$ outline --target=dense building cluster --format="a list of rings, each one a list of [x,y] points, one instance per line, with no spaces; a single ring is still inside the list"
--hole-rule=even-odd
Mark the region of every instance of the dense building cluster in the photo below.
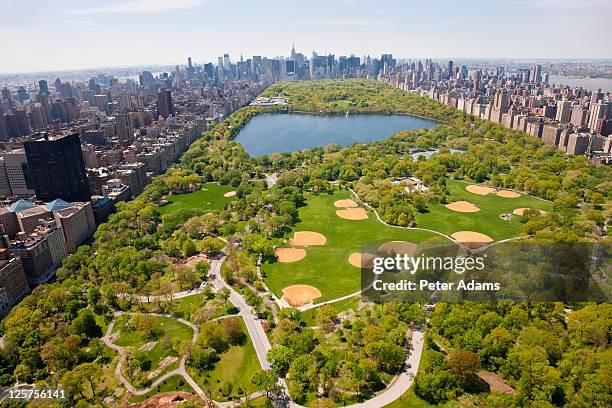
[[[23,85],[13,89],[3,88],[0,106],[0,187],[2,239],[0,243],[0,317],[36,285],[50,280],[63,259],[91,237],[97,225],[106,220],[117,202],[127,200],[139,194],[154,176],[161,174],[214,122],[221,120],[235,110],[247,104],[270,83],[265,76],[244,78],[219,70],[209,77],[203,66],[196,69],[189,60],[188,67],[178,67],[172,72],[155,75],[145,70],[138,78],[121,81],[105,75],[99,75],[86,82],[56,80],[52,89],[44,79],[28,89]],[[12,284],[3,285],[8,278]]]
[[[512,72],[507,72],[504,67],[468,69],[465,65],[456,68],[451,60],[444,67],[427,59],[424,64],[419,61],[385,65],[378,75],[378,79],[406,91],[419,93],[472,115],[498,123],[508,128],[522,131],[539,138],[546,144],[554,145],[572,155],[587,155],[595,162],[612,163],[612,95],[604,93],[600,90],[595,91],[550,83],[548,74],[542,74],[542,65],[536,64],[529,68],[516,67]]]

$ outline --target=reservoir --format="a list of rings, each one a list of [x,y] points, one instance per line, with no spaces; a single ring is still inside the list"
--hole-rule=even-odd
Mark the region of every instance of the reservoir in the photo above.
[[[290,152],[319,146],[323,147],[329,144],[333,143],[345,146],[355,143],[366,143],[386,139],[398,131],[419,128],[431,128],[437,125],[436,121],[430,120],[408,115],[356,114],[342,115],[320,115],[291,113],[293,114],[264,114],[258,115],[251,119],[245,127],[240,131],[235,139],[243,145],[247,153],[254,157],[280,152]]]

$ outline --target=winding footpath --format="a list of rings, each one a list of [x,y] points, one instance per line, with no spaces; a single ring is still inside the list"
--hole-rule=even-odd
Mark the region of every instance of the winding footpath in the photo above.
[[[213,261],[209,273],[209,279],[217,290],[228,289],[230,294],[229,299],[239,311],[245,323],[261,366],[263,370],[271,369],[266,357],[268,352],[272,347],[266,334],[254,311],[246,302],[243,297],[224,281],[220,275],[223,259]],[[424,344],[424,333],[420,331],[414,331],[411,340],[411,350],[406,360],[407,370],[396,376],[387,388],[372,398],[364,402],[347,406],[349,408],[380,408],[400,398],[411,386],[418,371]],[[281,403],[277,402],[277,406],[288,406],[294,408],[304,408],[290,399],[285,379],[279,378],[279,383],[286,394],[286,399]],[[325,304],[331,303],[355,296],[356,293],[340,298],[329,301]]]
[[[266,355],[272,346],[253,308],[249,306],[243,296],[225,282],[221,276],[221,267],[226,257],[222,258],[211,261],[211,267],[208,274],[209,280],[216,291],[228,290],[229,294],[229,300],[239,311],[238,315],[222,316],[213,320],[239,316],[243,319],[262,370],[272,369]],[[347,406],[347,408],[381,408],[400,398],[413,384],[420,362],[424,344],[424,333],[419,330],[412,333],[410,352],[405,363],[406,370],[395,377],[387,388],[368,400],[363,402]],[[144,389],[136,389],[122,373],[122,361],[125,357],[125,349],[113,343],[112,338],[113,329],[118,317],[124,314],[134,314],[130,312],[116,311],[102,339],[105,344],[119,354],[120,358],[115,370],[115,376],[126,388],[131,394],[141,396],[150,392],[166,380],[175,375],[181,376],[203,400],[210,400],[202,389],[185,369],[187,356],[182,356],[179,361],[179,367],[166,373],[159,377],[148,387]],[[279,378],[278,383],[284,392],[275,402],[276,407],[305,408],[291,400],[285,378]],[[154,316],[170,318],[188,326],[193,330],[192,345],[196,342],[200,327],[188,321],[169,314],[147,313]],[[197,289],[172,294],[172,298],[176,299],[200,293],[203,287]],[[232,402],[224,402],[212,401],[217,407],[228,408],[244,402],[245,398]],[[151,302],[167,299],[167,296],[137,296],[143,302]],[[316,305],[315,307],[340,301],[357,295],[361,292],[351,294]],[[262,396],[263,392],[255,392],[248,397],[252,399]]]
[[[125,356],[125,349],[113,343],[112,338],[113,329],[118,317],[125,314],[136,314],[132,312],[115,311],[113,319],[109,325],[104,336],[101,339],[107,346],[117,352],[120,357],[115,369],[115,376],[126,388],[132,395],[142,396],[152,391],[166,380],[176,375],[183,377],[190,386],[203,400],[207,400],[206,394],[193,378],[189,374],[185,368],[187,356],[182,356],[179,361],[179,367],[160,376],[146,388],[137,390],[123,374],[122,369],[122,363]],[[167,318],[175,320],[191,328],[193,332],[192,339],[192,344],[195,344],[199,333],[199,327],[188,321],[169,314],[151,313],[144,313],[148,315]],[[235,406],[233,402],[226,402],[212,401],[218,407],[227,408]],[[239,316],[237,315],[226,315],[210,320],[214,321]],[[252,399],[262,396],[263,392],[257,392],[248,396]],[[245,398],[241,398],[238,402],[244,402]]]

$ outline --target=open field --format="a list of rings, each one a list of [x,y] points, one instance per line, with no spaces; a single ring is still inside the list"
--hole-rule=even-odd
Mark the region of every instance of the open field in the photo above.
[[[204,383],[210,384],[210,394],[211,398],[217,401],[228,401],[227,395],[223,395],[222,390],[230,383],[232,387],[231,395],[242,397],[258,390],[251,382],[252,376],[261,370],[261,368],[254,348],[248,335],[243,345],[231,346],[227,351],[220,355],[220,359],[211,371],[205,372],[198,371],[192,367],[187,369],[190,374],[205,391],[208,387]],[[241,319],[239,319],[244,332],[247,333],[246,327]],[[238,392],[242,389],[242,393]]]
[[[118,337],[113,342],[117,345],[123,347],[132,347],[136,349],[140,349],[147,344],[155,343],[151,349],[142,351],[151,362],[151,368],[147,371],[151,372],[159,368],[161,361],[168,357],[173,355],[170,350],[161,346],[160,341],[163,336],[170,336],[173,340],[177,339],[189,341],[192,337],[192,329],[189,327],[173,319],[156,316],[152,316],[153,326],[160,331],[160,335],[155,338],[146,338],[136,329],[129,328],[128,323],[133,315],[122,315],[117,320],[113,333],[118,333]],[[171,366],[177,365],[174,362]]]
[[[129,398],[129,403],[136,403],[141,402],[156,395],[168,392],[179,391],[183,391],[191,393],[195,393],[193,389],[186,382],[183,377],[178,375],[174,375],[164,381],[154,389],[148,393],[143,395],[135,395]]]
[[[194,192],[183,194],[170,195],[166,197],[168,204],[158,207],[159,211],[162,215],[174,211],[181,209],[195,209],[200,208],[206,210],[215,210],[219,211],[224,209],[227,204],[234,198],[234,196],[226,197],[225,194],[235,190],[232,186],[213,183],[207,183],[202,185],[202,189]]]
[[[360,296],[355,296],[338,302],[332,303],[329,306],[333,308],[337,314],[347,310],[351,309],[356,310],[359,306],[360,300]],[[316,320],[317,312],[320,308],[314,308],[306,311],[302,312],[302,319],[304,323],[308,326],[316,326]]]
[[[472,231],[482,233],[489,236],[495,240],[507,239],[520,235],[522,226],[517,215],[507,221],[500,219],[500,214],[512,214],[516,208],[530,208],[548,211],[552,211],[552,204],[548,202],[523,194],[517,198],[511,198],[501,197],[493,192],[483,195],[468,192],[466,188],[471,183],[448,179],[447,184],[450,194],[448,202],[468,201],[478,207],[480,211],[471,213],[453,211],[440,204],[430,205],[429,212],[417,214],[418,227],[431,229],[445,233],[449,235],[459,231]]]
[[[141,303],[142,310],[147,312],[164,313],[171,314],[189,321],[193,321],[192,314],[201,308],[212,308],[214,312],[210,315],[210,319],[234,313],[233,309],[225,306],[223,301],[218,294],[215,299],[206,299],[204,294],[200,293],[195,293],[192,295],[183,297],[178,299],[174,299],[170,302],[163,302],[163,307],[159,302]]]
[[[338,217],[334,203],[338,200],[351,198],[351,193],[343,189],[330,194],[308,197],[306,206],[300,208],[299,216],[301,220],[295,227],[295,231],[310,231],[322,233],[326,238],[325,245],[308,247],[306,257],[296,262],[286,263],[277,262],[263,265],[262,267],[267,285],[277,296],[281,297],[283,288],[297,284],[304,284],[313,286],[321,292],[322,296],[316,299],[315,303],[335,298],[360,290],[360,269],[350,264],[348,258],[353,252],[362,252],[362,245],[370,243],[381,243],[394,240],[416,242],[433,240],[439,242],[445,242],[444,238],[430,232],[389,227],[380,223],[370,211],[366,220],[348,220]]]

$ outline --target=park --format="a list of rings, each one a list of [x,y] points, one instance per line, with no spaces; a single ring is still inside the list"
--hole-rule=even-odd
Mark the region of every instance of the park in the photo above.
[[[447,179],[447,204],[435,202],[430,204],[427,211],[417,214],[417,229],[403,228],[382,224],[370,208],[355,203],[356,197],[346,190],[340,189],[329,194],[309,195],[305,206],[299,209],[299,221],[293,231],[293,238],[278,243],[276,250],[278,261],[263,264],[262,268],[266,284],[277,297],[287,299],[292,306],[300,306],[311,301],[319,303],[360,291],[360,265],[365,265],[369,255],[362,253],[364,246],[373,243],[383,243],[388,250],[407,251],[414,244],[458,241],[469,245],[511,239],[522,236],[521,216],[526,209],[538,210],[542,213],[552,211],[552,203],[528,195],[506,190],[499,192],[494,188],[478,186],[459,180]],[[314,241],[304,240],[304,237],[314,237]]]

